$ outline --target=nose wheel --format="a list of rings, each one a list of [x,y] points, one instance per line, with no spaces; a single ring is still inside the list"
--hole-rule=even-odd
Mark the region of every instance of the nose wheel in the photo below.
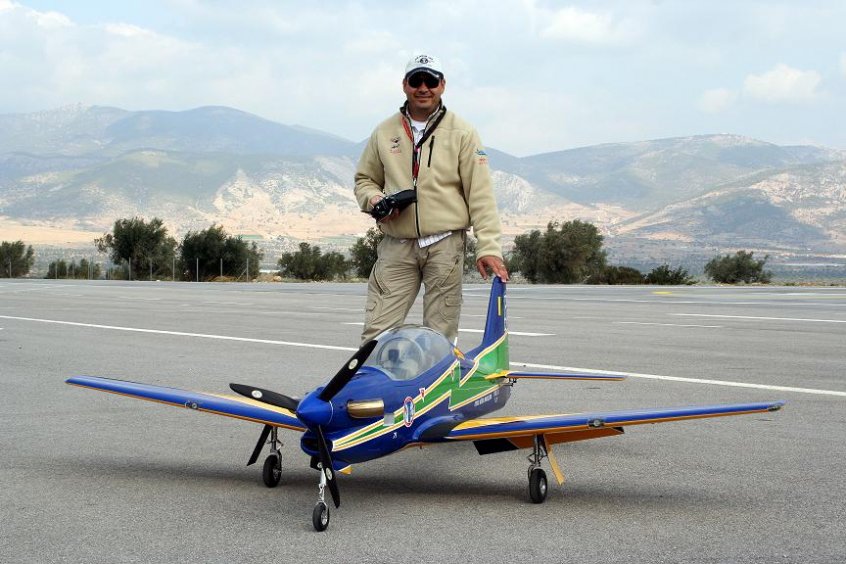
[[[312,515],[312,519],[313,525],[316,531],[321,532],[325,530],[328,526],[330,515],[330,511],[328,505],[322,501],[318,501],[314,507]]]
[[[325,530],[328,526],[330,517],[330,511],[328,506],[325,502],[325,491],[327,484],[327,478],[326,473],[321,462],[317,462],[316,465],[320,475],[318,500],[314,507],[312,514],[312,522],[316,531],[321,532]],[[333,471],[330,468],[329,472]]]

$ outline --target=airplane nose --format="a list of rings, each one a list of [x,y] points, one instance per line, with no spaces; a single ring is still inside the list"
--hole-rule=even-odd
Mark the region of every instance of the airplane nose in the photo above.
[[[333,407],[331,402],[319,399],[315,394],[308,394],[300,403],[296,411],[297,417],[310,428],[327,425],[331,421],[333,413]]]

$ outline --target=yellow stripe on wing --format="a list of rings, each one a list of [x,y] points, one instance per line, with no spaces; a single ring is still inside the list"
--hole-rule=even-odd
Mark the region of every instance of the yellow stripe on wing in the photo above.
[[[190,407],[181,402],[174,402],[111,390],[107,390],[102,388],[72,383],[69,384],[73,386],[107,393],[151,402],[174,407],[179,407],[193,411],[203,412],[220,415],[232,418],[237,419],[284,428],[297,431],[305,431],[304,427],[279,423],[279,422],[239,415],[203,408],[199,406],[195,408]],[[228,399],[241,399],[237,398],[230,398],[226,396],[216,396]],[[287,410],[280,410],[280,413],[286,414]]]

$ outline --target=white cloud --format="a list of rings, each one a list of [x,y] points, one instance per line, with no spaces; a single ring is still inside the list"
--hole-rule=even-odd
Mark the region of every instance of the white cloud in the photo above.
[[[818,72],[813,70],[805,71],[793,68],[783,64],[778,64],[775,68],[760,75],[751,74],[745,78],[743,89],[744,95],[757,99],[772,102],[806,102],[811,101],[818,97],[817,88],[821,80],[821,76]]]
[[[134,25],[122,23],[116,24],[105,24],[104,27],[105,31],[111,34],[128,38],[141,36],[154,37],[154,33],[150,31]]]
[[[725,88],[717,88],[705,91],[698,100],[697,107],[701,110],[707,113],[721,113],[733,105],[737,98],[737,94],[733,91]]]
[[[37,25],[42,28],[49,30],[53,30],[60,28],[72,27],[73,25],[72,21],[64,15],[59,13],[50,11],[41,13],[33,12]]]
[[[392,33],[387,31],[379,31],[368,35],[355,37],[345,43],[343,50],[345,52],[360,55],[374,55],[378,56],[387,53],[396,52],[402,48],[403,42]]]
[[[544,14],[540,20],[548,22],[541,29],[539,34],[542,38],[563,40],[581,43],[598,44],[618,43],[628,39],[635,35],[635,26],[631,21],[626,19],[618,21],[609,12],[598,13],[581,10],[575,7],[569,6],[552,13]]]
[[[401,73],[412,52],[431,50],[442,59],[449,79],[445,104],[474,123],[488,145],[521,155],[579,145],[701,133],[719,127],[775,141],[818,135],[827,144],[844,147],[846,132],[830,126],[831,116],[845,112],[843,97],[827,96],[825,104],[763,104],[753,112],[729,111],[758,100],[807,102],[827,95],[821,76],[846,78],[846,49],[834,39],[846,7],[842,0],[819,0],[838,7],[824,16],[806,7],[786,7],[774,25],[766,9],[742,2],[736,17],[725,20],[726,0],[704,3],[610,0],[556,2],[549,0],[425,0],[409,4],[386,0],[339,0],[332,3],[247,0],[237,3],[202,0],[151,0],[147,3],[109,3],[109,9],[93,9],[90,3],[41,0],[33,10],[27,0],[0,0],[0,77],[12,87],[0,88],[0,114],[36,111],[77,103],[116,106],[131,110],[151,109],[180,110],[207,105],[227,105],[283,123],[297,123],[360,141],[402,102]],[[831,73],[823,75],[819,53],[830,53]],[[792,68],[775,62],[790,61]]]

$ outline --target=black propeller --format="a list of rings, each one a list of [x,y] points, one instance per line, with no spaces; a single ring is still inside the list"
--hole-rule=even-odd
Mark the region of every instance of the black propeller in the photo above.
[[[230,388],[237,393],[246,397],[272,405],[293,411],[299,406],[300,400],[275,392],[251,386],[240,384],[230,383]]]
[[[262,448],[266,442],[267,438],[271,431],[272,427],[269,425],[265,425],[259,439],[249,460],[247,466],[254,464],[257,460],[260,454]]]
[[[341,391],[355,375],[358,369],[378,344],[375,339],[364,343],[318,394],[311,394],[300,400],[271,391],[246,385],[230,383],[230,388],[237,393],[246,397],[295,412],[298,419],[317,435],[319,458],[335,507],[340,506],[340,496],[331,456],[331,450],[324,434],[323,426],[329,423],[332,417],[331,399]],[[270,424],[265,426],[248,464],[253,464],[257,459],[271,429]]]
[[[320,393],[318,397],[324,401],[329,401],[350,381],[363,361],[369,356],[377,344],[377,340],[371,340],[362,345],[358,350],[336,374]]]
[[[318,439],[318,447],[322,469],[321,470],[326,478],[327,484],[329,488],[333,502],[337,509],[340,505],[340,495],[339,490],[335,476],[335,472],[332,461],[329,448],[323,433],[322,426],[317,426],[316,431]]]
[[[340,507],[340,496],[331,456],[331,451],[322,427],[331,421],[332,413],[331,399],[352,379],[361,365],[371,353],[377,344],[374,339],[364,344],[345,364],[319,394],[306,396],[297,410],[297,417],[313,431],[317,437],[319,457],[323,473],[326,478],[335,507]]]
[[[230,383],[230,388],[237,393],[246,397],[272,405],[293,411],[296,411],[299,404],[299,400],[275,392],[241,384]],[[252,454],[247,464],[248,467],[256,462],[271,430],[271,425],[265,425]]]

